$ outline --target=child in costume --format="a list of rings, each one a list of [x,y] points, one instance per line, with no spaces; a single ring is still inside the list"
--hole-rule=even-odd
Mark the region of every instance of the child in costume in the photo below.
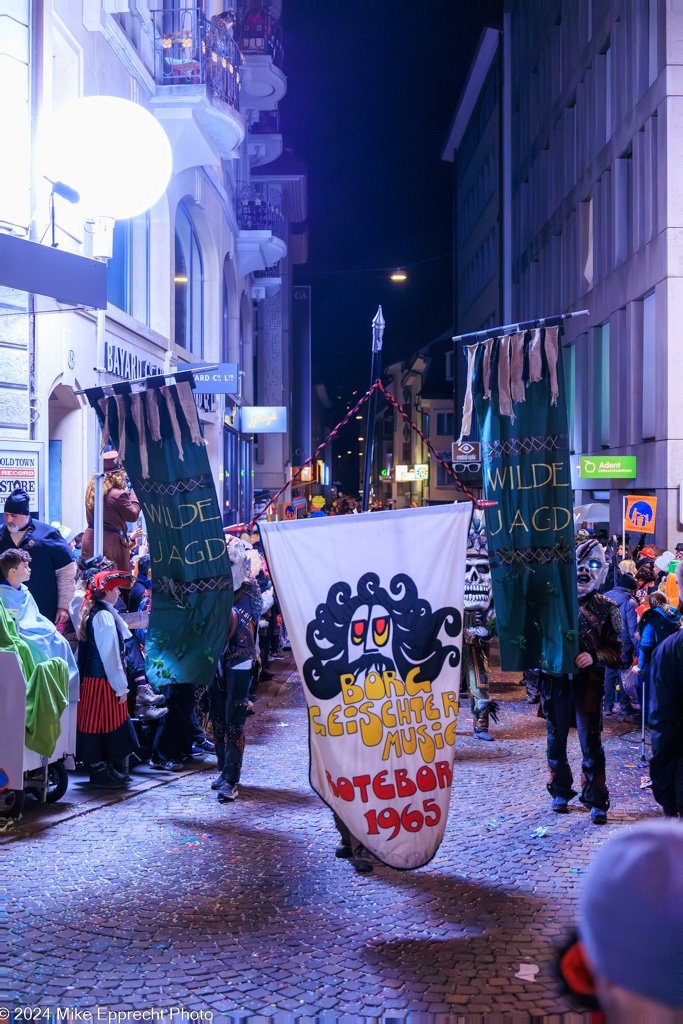
[[[15,547],[0,554],[0,569],[4,578],[0,587],[0,600],[14,619],[19,636],[26,641],[37,663],[56,657],[62,659],[67,663],[69,679],[69,704],[79,700],[79,674],[77,665],[70,646],[51,621],[40,613],[34,598],[25,585],[31,575],[31,555],[25,550]]]
[[[107,570],[95,573],[88,584],[83,602],[78,630],[79,644],[79,666],[82,680],[81,697],[78,709],[77,758],[91,766],[90,784],[105,788],[122,788],[126,777],[113,766],[118,763],[140,747],[127,708],[128,680],[124,666],[125,658],[124,640],[131,634],[114,606],[119,596],[119,584],[131,585],[132,577],[127,573]]]

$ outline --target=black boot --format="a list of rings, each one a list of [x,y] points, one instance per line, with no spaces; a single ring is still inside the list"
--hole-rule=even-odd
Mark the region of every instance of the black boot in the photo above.
[[[472,708],[474,720],[474,737],[483,741],[493,741],[494,737],[489,732],[489,718],[492,718],[495,723],[499,722],[497,714],[499,707],[495,701],[480,699],[475,702],[473,697]]]

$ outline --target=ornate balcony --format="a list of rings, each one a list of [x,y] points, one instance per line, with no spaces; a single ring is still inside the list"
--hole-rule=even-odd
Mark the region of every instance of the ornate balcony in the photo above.
[[[240,7],[237,32],[240,48],[244,56],[242,95],[244,109],[274,110],[286,91],[286,79],[281,70],[283,54],[280,24],[274,9],[270,7]]]
[[[239,276],[264,270],[274,265],[286,255],[285,226],[281,193],[270,185],[264,184],[238,185],[237,193],[236,212],[239,230],[237,241],[237,260]]]
[[[172,10],[151,11],[154,23],[154,76],[158,89],[152,101],[157,116],[164,124],[174,147],[174,171],[197,164],[218,162],[216,158],[229,159],[245,138],[245,124],[240,112],[241,58],[239,48],[230,29],[220,22],[206,19],[198,7]],[[188,122],[196,119],[198,123],[194,132]]]

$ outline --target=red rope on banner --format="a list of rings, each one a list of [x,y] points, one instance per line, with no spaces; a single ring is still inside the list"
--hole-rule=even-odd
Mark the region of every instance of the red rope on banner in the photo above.
[[[276,501],[292,482],[299,478],[304,469],[314,461],[330,440],[334,438],[342,428],[358,410],[370,397],[375,390],[379,389],[383,395],[398,411],[420,437],[436,460],[442,464],[446,470],[453,478],[456,487],[464,492],[477,508],[487,507],[497,502],[480,502],[474,496],[458,479],[451,466],[437,453],[428,440],[413,421],[408,416],[384,386],[379,378],[347,413],[344,417],[312,454],[254,518],[249,525],[250,530]],[[233,528],[226,528],[226,532]]]
[[[254,517],[250,524],[250,530],[255,524],[276,501],[279,497],[293,481],[299,477],[306,466],[313,462],[317,456],[325,447],[330,440],[334,438],[339,431],[349,420],[355,413],[370,397],[372,393],[377,387],[376,382],[360,399],[357,403],[331,432],[328,436],[316,449],[313,453],[292,476],[264,507],[258,515]]]

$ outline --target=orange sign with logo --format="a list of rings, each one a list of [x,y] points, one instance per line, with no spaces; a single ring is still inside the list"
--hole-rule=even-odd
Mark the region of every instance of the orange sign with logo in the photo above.
[[[643,533],[655,533],[657,497],[631,495],[627,497],[625,528],[631,530]]]

